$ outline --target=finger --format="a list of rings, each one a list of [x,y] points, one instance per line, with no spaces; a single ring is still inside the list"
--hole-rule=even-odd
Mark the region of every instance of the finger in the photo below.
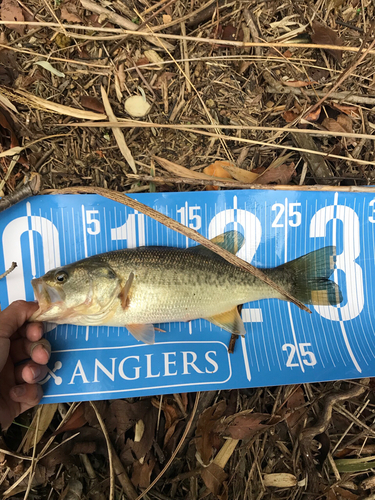
[[[8,307],[4,311],[0,312],[0,339],[9,339],[31,316],[38,308],[37,304],[33,302],[28,302],[19,300],[14,302]]]
[[[38,322],[35,322],[31,323],[26,323],[18,330],[16,338],[20,337],[27,338],[31,341],[34,342],[39,340],[43,335],[43,323]]]
[[[51,347],[49,342],[43,338],[36,342],[30,342],[28,339],[21,338],[11,342],[10,353],[12,360],[15,364],[30,358],[37,363],[43,365],[47,363],[49,359],[51,351]]]
[[[25,382],[29,384],[34,384],[42,380],[47,375],[48,371],[48,367],[45,365],[43,366],[33,362],[34,361],[30,361],[26,363],[15,368],[15,380],[16,384],[21,384]]]
[[[20,404],[21,413],[34,406],[38,404],[43,395],[42,387],[38,384],[29,385],[31,384],[22,384],[13,387],[10,391],[9,394],[11,400]]]

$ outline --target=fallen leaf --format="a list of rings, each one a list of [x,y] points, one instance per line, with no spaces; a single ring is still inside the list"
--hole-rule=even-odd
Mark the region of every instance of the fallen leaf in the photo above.
[[[331,103],[332,107],[337,109],[343,113],[351,117],[351,118],[358,119],[361,117],[360,112],[358,107],[354,106],[347,105],[343,105],[338,103],[333,102]]]
[[[23,452],[27,453],[33,446],[38,444],[49,426],[54,416],[58,406],[57,402],[52,404],[42,405],[41,404],[38,408],[28,429],[24,438]]]
[[[258,178],[256,182],[259,184],[267,184],[274,183],[278,184],[285,185],[289,183],[294,173],[295,169],[295,165],[292,161],[289,165],[285,164],[273,167],[271,166],[266,169]]]
[[[135,62],[136,66],[140,66],[149,64],[150,62],[148,58],[144,57],[143,57],[139,59]]]
[[[3,114],[0,109],[0,125],[10,133],[10,148],[14,148],[19,146],[19,142],[16,135],[4,114]]]
[[[286,407],[289,411],[286,417],[286,422],[290,433],[295,440],[298,437],[304,426],[304,418],[306,415],[306,410],[303,406],[305,402],[304,392],[301,386],[298,386],[292,393],[288,399]]]
[[[219,494],[223,483],[227,478],[228,476],[221,467],[214,463],[212,463],[207,467],[203,468],[202,473],[201,471],[201,476],[207,488],[215,495]]]
[[[61,6],[60,20],[64,20],[70,23],[82,23],[82,19],[77,15],[77,6],[73,4],[69,3],[66,4]]]
[[[105,113],[104,105],[103,104],[100,100],[95,97],[83,95],[80,100],[82,106],[88,109],[95,111],[99,113]]]
[[[224,178],[233,179],[232,175],[220,164],[223,163],[229,163],[227,162],[222,162],[218,160],[203,169],[203,172],[208,175],[217,177],[222,178]]]
[[[328,118],[328,117],[323,120],[322,125],[325,129],[331,132],[340,132],[340,133],[344,132],[351,133],[352,131],[352,122],[349,116],[342,114],[338,116],[336,120],[332,118]]]
[[[223,415],[227,407],[225,400],[222,400],[207,409],[200,415],[197,425],[195,437],[195,443],[198,455],[199,454],[203,464],[207,465],[213,456],[214,448],[218,449],[216,446],[218,439],[215,435],[214,430],[218,422]]]
[[[318,83],[315,81],[305,81],[292,80],[288,81],[283,81],[282,83],[285,85],[289,87],[293,87],[298,88],[307,86],[312,85]]]
[[[112,128],[113,134],[115,137],[118,146],[125,159],[134,173],[137,173],[135,162],[130,150],[127,145],[125,139],[123,132],[120,128]],[[102,99],[108,118],[112,122],[116,122],[118,121],[114,113],[111,106],[106,92],[103,86],[101,88],[101,93]]]
[[[271,427],[268,423],[270,419],[270,415],[261,413],[253,413],[252,410],[246,410],[227,417],[222,420],[219,425],[216,426],[215,430],[226,437],[230,437],[234,439],[248,439],[254,436],[257,432]]]
[[[206,179],[206,180],[214,178],[203,173],[194,171],[175,163],[160,157],[155,156],[154,159],[166,170],[171,173],[179,177],[185,178],[196,179]],[[224,182],[226,181],[235,182],[228,179],[220,178],[217,178],[217,180]]]
[[[259,175],[249,171],[237,167],[231,162],[223,160],[217,160],[212,164],[205,168],[203,171],[205,174],[220,178],[234,179],[243,183],[253,183],[258,179]],[[226,172],[226,174],[223,173]]]
[[[283,56],[287,58],[291,58],[293,56],[292,52],[288,49],[283,53]]]
[[[263,479],[263,483],[265,487],[289,488],[293,487],[297,485],[297,478],[293,474],[287,473],[273,473],[271,474],[264,474]]]
[[[321,24],[313,20],[312,25],[314,32],[311,36],[312,42],[316,44],[329,45],[335,45],[340,46],[343,42],[341,38],[333,30],[328,27]],[[342,51],[338,50],[330,49],[324,49],[328,53],[333,56],[338,63],[342,63]]]
[[[53,435],[57,435],[66,432],[74,430],[81,429],[88,422],[84,415],[84,406],[80,405],[75,409],[73,413],[70,417],[58,430],[53,433]]]
[[[163,20],[163,24],[167,24],[171,22],[172,21],[172,17],[170,15],[166,14],[162,16]]]
[[[318,120],[320,116],[321,110],[321,106],[319,106],[316,110],[309,113],[303,119],[309,122],[314,122]]]
[[[21,37],[24,33],[25,25],[15,25],[10,23],[10,21],[24,22],[25,20],[20,6],[16,0],[2,0],[0,14],[1,12],[1,20],[7,22],[5,25],[7,28],[15,30]]]
[[[282,116],[283,116],[283,119],[288,123],[290,123],[296,120],[299,116],[300,115],[291,110],[287,110],[289,111],[285,111]]]
[[[140,489],[144,489],[148,487],[151,481],[151,475],[155,465],[156,461],[153,455],[149,453],[145,458],[143,462],[137,461],[133,464],[131,479],[132,482],[135,487],[139,487]]]
[[[56,76],[61,77],[65,77],[65,74],[59,71],[55,68],[47,61],[36,61],[38,62],[33,63],[42,67],[48,71]]]
[[[117,434],[119,437],[123,435],[136,424],[136,422],[143,418],[145,414],[149,412],[151,408],[151,402],[148,400],[143,400],[132,403],[125,400],[116,400],[111,403],[110,408],[106,415],[105,421],[109,432],[113,432],[117,428]]]
[[[223,40],[236,41],[242,41],[244,36],[244,34],[242,29],[241,27],[238,31],[236,27],[235,27],[229,24],[223,28],[222,29],[220,38]]]
[[[163,64],[159,64],[164,62],[160,55],[154,50],[150,49],[151,50],[147,50],[144,52],[144,56],[152,63],[156,63],[159,65],[157,66],[159,69],[163,69]]]

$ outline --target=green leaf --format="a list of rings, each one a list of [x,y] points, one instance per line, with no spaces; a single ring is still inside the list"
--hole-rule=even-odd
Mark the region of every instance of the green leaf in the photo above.
[[[357,459],[341,459],[335,460],[335,464],[339,472],[343,473],[348,472],[362,472],[371,469],[375,468],[375,456],[368,456],[370,457],[365,457]]]
[[[38,61],[33,64],[36,64],[42,67],[51,73],[59,77],[65,77],[65,74],[59,71],[50,64],[49,62],[45,61]]]

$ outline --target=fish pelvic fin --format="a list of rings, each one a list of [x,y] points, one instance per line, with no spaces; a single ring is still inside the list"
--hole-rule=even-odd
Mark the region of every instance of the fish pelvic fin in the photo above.
[[[142,342],[146,344],[155,344],[155,330],[153,324],[128,324],[130,325],[125,325],[128,330],[137,340]]]
[[[343,299],[339,286],[334,282],[328,279],[335,270],[336,255],[336,246],[328,246],[307,254],[299,258],[278,267],[277,270],[283,270],[287,275],[289,281],[289,275],[294,286],[290,290],[293,295],[305,304],[318,305],[336,305],[341,303]]]
[[[245,240],[244,236],[240,232],[233,230],[224,233],[210,240],[211,242],[216,244],[222,248],[232,253],[232,254],[236,254],[240,250],[244,244]],[[191,253],[198,253],[204,255],[211,256],[215,253],[202,245],[198,245],[187,249],[184,251]]]
[[[233,334],[240,335],[245,335],[246,331],[237,306],[230,310],[211,317],[204,318],[207,320],[225,330]]]

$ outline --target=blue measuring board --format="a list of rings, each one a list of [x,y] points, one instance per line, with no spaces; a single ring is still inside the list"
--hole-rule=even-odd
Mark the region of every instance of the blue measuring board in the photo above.
[[[238,256],[260,268],[277,266],[330,244],[337,247],[336,269],[331,278],[339,284],[344,297],[340,306],[312,306],[312,315],[302,311],[294,305],[274,298],[243,305],[242,313],[247,335],[238,339],[233,355],[227,352],[230,334],[204,320],[156,325],[166,332],[156,332],[156,344],[149,346],[136,341],[125,328],[52,325],[46,336],[53,346],[48,376],[43,381],[45,403],[103,399],[183,392],[315,382],[375,375],[375,193],[263,190],[136,194],[132,197],[211,238],[230,229],[236,229],[245,235],[245,243]],[[31,279],[42,275],[50,269],[96,254],[112,250],[147,245],[186,247],[196,245],[192,241],[132,209],[96,195],[51,195],[32,198],[0,214],[0,274],[16,260],[18,267],[0,283],[0,299],[2,309],[16,299],[34,300]]]

